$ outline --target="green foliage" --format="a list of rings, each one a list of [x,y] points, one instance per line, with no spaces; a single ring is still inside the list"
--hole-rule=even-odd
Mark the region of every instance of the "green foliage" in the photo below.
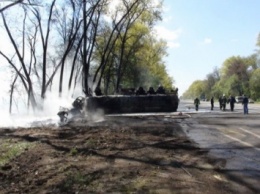
[[[226,81],[225,88],[230,92],[236,93],[234,94],[236,95],[243,95],[241,94],[245,93],[248,95],[250,95],[249,87],[249,83],[250,77],[252,73],[256,68],[256,55],[252,55],[248,57],[244,57],[244,58],[239,56],[235,57],[231,57],[226,60],[223,65],[221,69],[222,76],[221,78],[225,83]]]
[[[200,80],[196,80],[196,82],[195,80],[189,88],[188,91],[185,92],[183,96],[185,98],[189,98],[193,99],[197,97],[200,98],[205,98],[205,90],[206,86],[205,82]]]
[[[70,153],[69,151],[70,155],[75,156],[78,152],[77,148],[73,147],[70,151]]]
[[[259,58],[257,54],[254,54],[247,57],[233,56],[225,60],[221,68],[219,69],[215,69],[212,73],[208,74],[206,79],[202,81],[198,80],[194,81],[189,88],[183,95],[184,98],[194,98],[194,96],[204,96],[209,99],[212,96],[218,97],[224,94],[228,95],[241,96],[242,94],[246,94],[255,100],[260,99],[260,75],[259,68],[257,64],[258,58]]]
[[[10,139],[8,140],[1,140],[0,145],[0,166],[4,166],[6,164],[12,159],[18,156],[24,152],[27,149],[31,146],[33,145],[33,144],[25,142],[14,142],[14,141]]]
[[[260,68],[259,68],[255,70],[252,75],[249,82],[251,94],[251,98],[255,99],[256,100],[260,100]]]
[[[173,78],[168,75],[163,58],[167,55],[166,50],[167,46],[165,41],[159,40],[154,34],[154,26],[162,20],[163,1],[145,0],[133,0],[119,1],[115,2],[111,0],[86,1],[78,0],[66,1],[37,1],[39,6],[16,6],[9,11],[13,10],[17,13],[14,19],[10,17],[13,14],[7,14],[3,15],[1,24],[8,33],[10,29],[9,38],[15,40],[12,44],[16,52],[12,59],[9,53],[3,53],[3,56],[10,56],[5,63],[9,65],[9,61],[16,61],[11,66],[14,73],[18,75],[17,88],[18,84],[23,86],[22,90],[27,92],[28,97],[26,98],[34,107],[45,99],[45,95],[48,90],[55,92],[51,86],[58,85],[57,89],[61,97],[64,90],[66,91],[81,87],[83,92],[89,96],[89,89],[94,90],[96,85],[100,86],[105,94],[112,94],[118,91],[119,85],[124,87],[155,86],[161,84],[166,88],[173,88]],[[22,57],[24,50],[31,52]],[[22,41],[25,34],[31,37]],[[65,74],[70,77],[65,80]],[[16,22],[22,18],[23,22]],[[18,96],[15,91],[14,97]]]
[[[240,56],[234,57],[236,56],[234,56],[225,60],[222,66],[221,71],[221,75],[223,79],[225,79],[234,74],[236,74],[240,77],[238,78],[242,78],[243,75],[246,71],[246,66],[243,60]]]
[[[71,171],[67,172],[67,176],[66,177],[58,187],[62,192],[69,193],[67,192],[72,193],[73,190],[77,190],[79,191],[92,184],[92,182],[100,176],[100,174],[99,172],[95,172],[90,174],[82,174],[82,172],[76,171],[76,169],[75,168],[73,172]]]
[[[204,81],[206,86],[205,87],[205,96],[208,100],[209,99],[213,96],[218,96],[220,92],[217,92],[213,89],[216,84],[220,79],[219,71],[216,67],[213,72],[207,75],[206,81],[205,79]]]
[[[126,18],[126,22],[122,24],[121,29],[118,33],[119,34],[112,37],[115,39],[115,44],[111,51],[111,53],[107,55],[107,60],[105,61],[104,74],[102,78],[103,83],[103,87],[107,94],[111,94],[117,90],[118,85],[124,88],[137,88],[141,86],[148,89],[151,86],[155,88],[160,84],[164,86],[168,90],[172,90],[174,81],[172,77],[168,75],[164,60],[163,59],[167,54],[166,50],[168,46],[164,40],[158,40],[156,36],[153,33],[153,26],[161,19],[162,3],[155,6],[151,0],[142,0],[137,3],[135,8],[131,11],[130,15]],[[95,54],[95,58],[97,66],[102,62],[102,51],[106,44],[108,38],[113,29],[108,25],[105,31],[101,32],[101,36],[97,37],[98,46]],[[121,11],[124,9],[124,5],[120,7]]]
[[[163,61],[162,60],[166,55],[166,43],[161,40],[157,41],[155,37],[151,36],[145,41],[144,48],[138,52],[138,56],[140,64],[143,68],[139,75],[140,75],[141,79],[138,84],[142,84],[145,88],[150,88],[148,87],[153,86],[155,88],[160,84],[164,86],[168,90],[172,89],[173,82],[173,78],[168,75],[167,72],[166,67]]]
[[[228,95],[232,94],[233,95],[237,96],[238,94],[239,96],[242,90],[242,85],[240,81],[239,80],[238,76],[235,74],[233,74],[233,75],[226,79],[224,84],[225,86],[225,90],[224,92]]]

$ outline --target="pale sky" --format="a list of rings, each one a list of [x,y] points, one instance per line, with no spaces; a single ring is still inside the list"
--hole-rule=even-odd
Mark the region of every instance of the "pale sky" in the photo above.
[[[260,32],[260,0],[164,0],[164,9],[163,22],[158,24],[157,29],[159,34],[162,38],[167,40],[169,48],[168,51],[169,56],[165,59],[168,72],[175,79],[175,86],[179,88],[179,95],[186,91],[193,81],[205,79],[207,74],[212,73],[215,67],[221,67],[224,61],[228,58],[234,56],[238,56],[247,57],[255,52],[257,37]]]

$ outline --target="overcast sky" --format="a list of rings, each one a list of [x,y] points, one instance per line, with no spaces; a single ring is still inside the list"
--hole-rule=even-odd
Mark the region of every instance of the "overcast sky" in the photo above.
[[[223,62],[228,58],[232,56],[238,56],[247,57],[255,52],[257,37],[260,32],[260,0],[164,0],[164,21],[157,26],[158,33],[163,38],[167,40],[169,48],[168,51],[169,56],[165,59],[169,74],[175,78],[175,84],[179,89],[179,95],[186,91],[193,81],[205,79],[207,74],[211,73],[215,67],[221,67]]]

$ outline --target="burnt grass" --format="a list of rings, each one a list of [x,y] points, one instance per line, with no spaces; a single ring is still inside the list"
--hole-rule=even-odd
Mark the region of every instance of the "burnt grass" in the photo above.
[[[57,194],[62,193],[182,193],[235,193],[232,186],[218,170],[219,166],[214,166],[215,160],[207,157],[207,150],[199,149],[197,145],[186,137],[179,124],[186,118],[176,118],[160,116],[143,116],[129,117],[108,117],[98,122],[94,122],[80,118],[62,126],[51,126],[10,129],[0,129],[0,146],[7,142],[10,146],[25,142],[29,145],[18,155],[12,158],[6,163],[0,166],[0,193],[53,193]]]

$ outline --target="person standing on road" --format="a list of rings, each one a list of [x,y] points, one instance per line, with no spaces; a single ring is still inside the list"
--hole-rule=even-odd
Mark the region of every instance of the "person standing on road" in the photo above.
[[[243,95],[243,101],[242,102],[243,106],[244,114],[248,114],[248,103],[249,101],[246,95]]]
[[[200,102],[199,98],[198,97],[194,99],[194,103],[196,111],[198,111]]]
[[[222,101],[222,110],[225,111],[226,109],[227,98],[226,98],[225,94],[223,94]]]
[[[221,111],[222,109],[222,97],[220,95],[219,100],[219,105]]]
[[[230,104],[230,108],[232,112],[234,110],[234,106],[236,102],[236,100],[234,96],[230,95],[229,100],[228,100]]]
[[[213,110],[214,106],[214,98],[213,95],[210,101],[211,103],[211,110]]]

